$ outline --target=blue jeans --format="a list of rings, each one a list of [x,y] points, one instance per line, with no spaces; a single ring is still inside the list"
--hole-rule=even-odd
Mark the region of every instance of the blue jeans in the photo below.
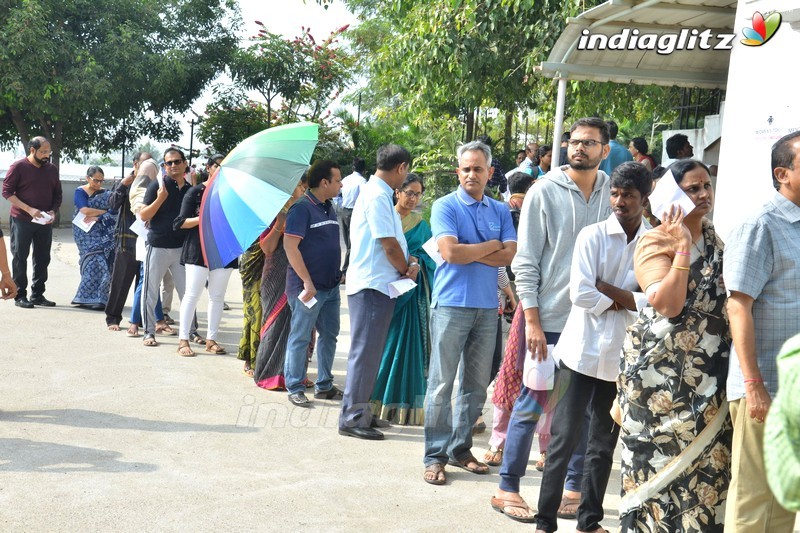
[[[488,309],[445,307],[432,308],[430,323],[432,348],[425,405],[425,420],[424,424],[425,450],[424,464],[447,463],[449,459],[462,460],[471,455],[472,439],[472,426],[476,421],[486,397],[497,330],[497,308]],[[461,363],[460,382],[455,408],[451,404],[454,382]]]
[[[289,394],[305,391],[307,349],[311,340],[312,332],[316,327],[318,336],[317,345],[318,377],[314,387],[318,393],[330,390],[333,385],[332,366],[335,355],[337,339],[340,327],[340,300],[339,285],[331,289],[319,290],[315,296],[317,303],[310,309],[295,296],[288,296],[288,303],[292,313],[285,360],[284,373],[286,387]]]
[[[134,293],[131,316],[130,322],[139,326],[143,325],[141,309],[141,295],[143,283],[143,266],[144,262],[139,262],[139,275],[136,287]],[[155,310],[156,320],[159,321],[163,320],[163,316],[161,300],[159,296]]]

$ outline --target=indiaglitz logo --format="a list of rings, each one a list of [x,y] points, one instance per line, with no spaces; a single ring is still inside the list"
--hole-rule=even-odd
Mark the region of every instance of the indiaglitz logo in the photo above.
[[[609,36],[602,34],[592,34],[589,29],[583,29],[577,46],[577,50],[652,50],[661,55],[668,55],[676,51],[689,50],[731,50],[736,34],[720,33],[714,33],[709,29],[704,30],[683,28],[677,33],[642,33],[639,29],[624,28],[619,33]]]
[[[752,28],[745,27],[742,32],[745,38],[739,42],[747,46],[761,46],[771,39],[777,31],[780,26],[782,19],[781,13],[773,12],[765,19],[761,13],[757,11],[753,14],[752,21]]]

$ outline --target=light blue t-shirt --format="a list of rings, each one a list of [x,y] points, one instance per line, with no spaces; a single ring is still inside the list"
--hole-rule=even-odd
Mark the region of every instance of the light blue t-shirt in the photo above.
[[[610,176],[615,168],[621,164],[628,161],[634,160],[629,151],[615,140],[611,140],[609,143],[610,148],[609,155],[601,163],[599,169],[603,171]]]
[[[437,200],[432,206],[431,221],[432,232],[436,240],[446,236],[456,237],[459,244],[476,244],[492,240],[498,240],[502,242],[516,242],[516,235],[508,207],[504,204],[484,196],[480,202],[469,196],[460,185],[457,190]],[[497,290],[498,282],[498,268],[477,262],[462,264],[451,264],[446,262],[437,268],[433,282],[432,307],[443,306],[469,308],[496,308],[498,304]]]

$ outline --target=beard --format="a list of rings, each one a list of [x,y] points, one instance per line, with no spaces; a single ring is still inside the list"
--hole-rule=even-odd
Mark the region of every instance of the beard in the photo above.
[[[578,162],[573,160],[572,156],[568,156],[568,163],[571,168],[577,170],[590,170],[598,167],[602,159],[598,158],[594,159],[590,158],[585,153],[581,155],[584,157],[583,161]]]
[[[50,162],[50,157],[41,158],[41,159],[37,157],[34,154],[34,160],[40,165],[44,165]]]

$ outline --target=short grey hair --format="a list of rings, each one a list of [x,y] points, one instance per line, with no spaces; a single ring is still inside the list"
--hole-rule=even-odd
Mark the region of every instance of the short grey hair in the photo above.
[[[484,155],[487,162],[487,166],[491,166],[492,162],[492,158],[491,149],[488,145],[479,141],[472,141],[461,145],[457,148],[457,157],[459,161],[464,153],[470,151],[481,151]]]

